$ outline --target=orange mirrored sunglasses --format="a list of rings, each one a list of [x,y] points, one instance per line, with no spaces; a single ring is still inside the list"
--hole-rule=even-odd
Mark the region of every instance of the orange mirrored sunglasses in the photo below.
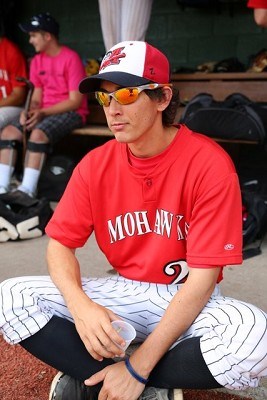
[[[129,87],[121,88],[111,93],[106,92],[100,90],[95,92],[95,96],[98,102],[101,106],[108,107],[113,97],[120,105],[125,105],[133,103],[137,100],[140,93],[145,90],[154,90],[161,87],[167,86],[171,86],[171,84],[163,84],[152,83],[136,87]]]

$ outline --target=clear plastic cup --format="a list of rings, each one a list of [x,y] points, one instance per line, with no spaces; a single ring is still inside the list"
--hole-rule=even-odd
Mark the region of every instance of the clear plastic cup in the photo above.
[[[136,335],[136,331],[134,327],[132,325],[125,321],[121,320],[115,320],[117,321],[112,321],[111,323],[113,327],[117,332],[124,340],[125,342],[125,346],[121,346],[116,343],[121,349],[125,351],[129,346],[131,342],[135,339]]]

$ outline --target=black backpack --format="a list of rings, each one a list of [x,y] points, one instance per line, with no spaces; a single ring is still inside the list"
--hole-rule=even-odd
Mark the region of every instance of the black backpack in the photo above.
[[[260,193],[256,193],[248,189],[243,187],[242,189],[243,225],[243,254],[244,258],[248,258],[261,253],[261,245],[267,231],[267,202],[264,198]]]
[[[210,93],[200,93],[190,100],[185,108],[182,116],[180,122],[185,124],[192,130],[214,138],[231,139],[241,139],[249,141],[256,141],[260,144],[263,144],[266,138],[267,120],[267,108],[263,105],[256,103],[252,101],[241,93],[234,93],[226,97],[224,101],[216,101]]]
[[[9,201],[7,202],[0,200],[0,242],[4,242],[17,240],[30,239],[42,236],[45,231],[45,226],[51,217],[53,212],[47,199],[43,198],[41,199],[34,199],[31,203],[24,205]]]
[[[44,197],[51,201],[59,201],[63,193],[70,178],[74,168],[76,164],[73,159],[67,156],[63,155],[51,155],[47,160],[42,170],[39,181],[38,186],[38,197]]]

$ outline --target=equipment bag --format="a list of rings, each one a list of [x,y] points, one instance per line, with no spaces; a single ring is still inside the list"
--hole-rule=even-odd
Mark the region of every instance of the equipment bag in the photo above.
[[[260,194],[247,190],[242,189],[242,193],[243,233],[243,248],[245,248],[243,251],[244,258],[248,258],[261,253],[261,244],[267,231],[267,201]],[[258,246],[250,247],[257,242]]]
[[[44,197],[51,201],[59,201],[63,193],[72,173],[75,166],[74,160],[69,157],[62,155],[51,155],[47,160],[42,170],[39,181],[38,186],[38,197]]]
[[[4,242],[17,240],[30,239],[42,236],[45,231],[45,226],[51,217],[53,212],[47,199],[44,198],[40,199],[33,199],[32,204],[24,205],[16,203],[0,201],[0,242]]]
[[[234,93],[230,95],[223,101],[215,101],[212,95],[208,93],[200,93],[192,99],[186,106],[180,122],[185,124],[192,130],[214,138],[233,139],[241,139],[251,141],[256,141],[263,145],[266,137],[267,119],[267,110],[264,106],[251,101],[250,99],[240,93]]]

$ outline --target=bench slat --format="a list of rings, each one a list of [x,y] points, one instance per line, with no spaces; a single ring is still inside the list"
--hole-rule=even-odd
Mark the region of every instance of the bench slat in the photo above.
[[[85,126],[81,128],[78,128],[72,131],[72,134],[79,135],[98,136],[102,136],[113,137],[112,133],[106,125],[93,125],[89,126]],[[240,139],[231,139],[215,138],[211,138],[217,142],[228,143],[252,144],[255,145],[259,143],[256,141],[252,141]]]
[[[80,135],[99,136],[113,136],[112,132],[109,129],[106,125],[93,125],[89,126],[85,126],[81,128],[78,128],[72,131],[72,134]]]

